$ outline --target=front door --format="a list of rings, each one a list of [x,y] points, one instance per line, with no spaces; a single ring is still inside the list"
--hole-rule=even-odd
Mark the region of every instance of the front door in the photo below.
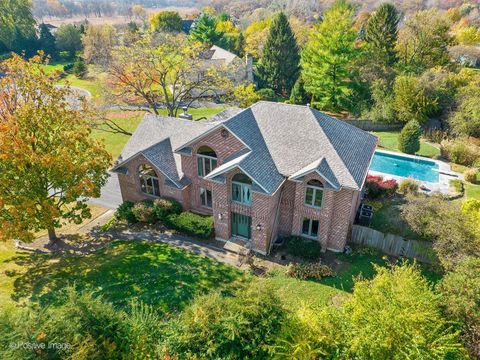
[[[231,212],[232,227],[231,231],[232,237],[236,237],[236,236],[244,238],[250,240],[251,238],[251,217],[244,215]]]

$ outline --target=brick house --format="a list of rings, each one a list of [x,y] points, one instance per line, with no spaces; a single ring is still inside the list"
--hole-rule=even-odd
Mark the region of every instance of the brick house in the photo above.
[[[133,201],[166,197],[177,199],[187,211],[213,215],[216,239],[222,240],[241,239],[255,251],[264,254],[269,252],[273,242],[278,236],[299,235],[320,242],[324,250],[343,251],[360,201],[361,193],[378,138],[359,129],[306,106],[291,105],[261,101],[243,111],[231,109],[207,121],[200,122],[150,115],[146,115],[126,145],[113,170],[118,176],[123,199]]]

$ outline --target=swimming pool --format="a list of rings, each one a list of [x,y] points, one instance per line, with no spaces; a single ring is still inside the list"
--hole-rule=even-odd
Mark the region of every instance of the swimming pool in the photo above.
[[[382,152],[376,151],[369,170],[403,177],[410,177],[422,181],[434,183],[439,182],[439,173],[434,170],[439,170],[439,166],[436,162],[427,160]]]

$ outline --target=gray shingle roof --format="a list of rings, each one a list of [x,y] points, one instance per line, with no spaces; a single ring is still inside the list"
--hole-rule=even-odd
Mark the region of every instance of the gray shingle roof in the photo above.
[[[362,186],[372,157],[376,146],[377,138],[366,132],[339,120],[332,118],[309,107],[261,101],[221,124],[240,138],[251,149],[251,153],[237,165],[248,174],[268,193],[273,193],[285,178],[292,178],[296,175],[316,171],[326,178],[334,188],[345,187],[359,190]]]
[[[222,174],[235,167],[239,168],[252,178],[254,182],[253,190],[273,194],[286,179],[300,180],[307,174],[315,171],[326,179],[333,189],[344,187],[360,190],[363,184],[376,146],[377,138],[366,132],[308,107],[261,101],[245,110],[226,112],[213,121],[195,122],[173,118],[146,115],[122,152],[122,160],[115,168],[120,168],[122,164],[138,154],[143,154],[178,187],[183,187],[187,182],[181,171],[180,153],[190,153],[189,143],[200,138],[209,130],[220,127],[225,127],[247,145],[248,149],[233,156],[207,176],[213,180],[223,180]],[[226,120],[227,115],[232,116]]]
[[[144,156],[174,184],[178,187],[183,187],[185,183],[181,169],[181,160],[180,155],[173,152],[174,149],[196,137],[215,126],[215,123],[203,122],[198,122],[176,118],[158,116],[151,114],[146,114],[122,151],[117,164],[113,169],[114,171],[121,168],[123,164],[140,154]]]

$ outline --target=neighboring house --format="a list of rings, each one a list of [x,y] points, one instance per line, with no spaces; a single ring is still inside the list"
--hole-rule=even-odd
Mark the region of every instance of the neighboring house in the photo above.
[[[243,60],[235,54],[229,51],[215,45],[214,45],[202,54],[205,62],[205,68],[227,69],[228,71],[227,76],[237,84],[248,82],[253,82],[253,60],[251,55],[247,54],[244,60]]]
[[[202,214],[213,214],[216,238],[220,240],[243,239],[254,251],[264,254],[268,253],[277,236],[299,235],[320,242],[324,250],[343,251],[359,204],[363,185],[376,147],[377,137],[308,107],[261,101],[244,110],[230,110],[230,118],[220,115],[209,121],[199,122],[146,115],[126,145],[114,169],[118,175],[123,199],[133,201],[163,197],[173,198],[181,202],[185,209]]]

